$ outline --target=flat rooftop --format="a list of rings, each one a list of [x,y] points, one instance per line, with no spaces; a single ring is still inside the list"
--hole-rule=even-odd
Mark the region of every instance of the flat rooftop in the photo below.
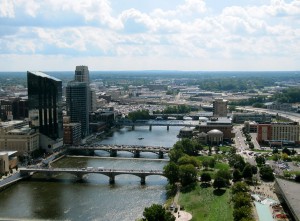
[[[296,220],[300,220],[300,208],[299,204],[300,200],[300,183],[298,183],[282,179],[278,178],[277,177],[276,181],[282,192],[288,202],[287,203],[290,207],[290,208],[296,217],[295,216]]]

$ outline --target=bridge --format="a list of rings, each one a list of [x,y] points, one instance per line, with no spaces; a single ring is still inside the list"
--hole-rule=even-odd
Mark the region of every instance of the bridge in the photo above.
[[[169,153],[170,150],[166,148],[162,147],[151,146],[147,146],[133,145],[114,145],[98,144],[100,145],[93,144],[95,145],[87,146],[69,146],[68,149],[71,150],[101,150],[109,152],[111,157],[116,157],[118,151],[125,151],[133,153],[135,158],[139,158],[141,152],[151,152],[157,154],[160,159],[164,158],[164,154]]]
[[[168,131],[170,126],[196,127],[199,123],[198,121],[194,121],[174,120],[138,120],[134,121],[126,120],[121,120],[114,123],[118,126],[131,126],[132,128],[132,130],[134,130],[136,126],[149,126],[149,130],[151,131],[152,130],[152,126],[166,126]]]
[[[164,176],[163,171],[157,170],[133,170],[109,169],[101,167],[96,168],[92,167],[82,168],[32,168],[26,167],[28,168],[21,168],[19,169],[21,176],[29,176],[34,174],[35,173],[43,173],[50,177],[55,174],[67,173],[70,174],[75,175],[77,178],[82,179],[87,174],[101,174],[109,177],[109,181],[110,185],[115,183],[115,178],[117,175],[128,174],[137,176],[141,178],[141,184],[144,185],[146,180],[147,175],[148,176],[155,175]]]

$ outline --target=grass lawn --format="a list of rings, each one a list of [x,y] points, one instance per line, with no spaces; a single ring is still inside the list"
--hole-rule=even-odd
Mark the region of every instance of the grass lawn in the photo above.
[[[199,183],[196,188],[192,191],[188,193],[180,193],[179,204],[184,207],[186,211],[191,213],[193,216],[193,221],[233,221],[233,208],[231,204],[229,204],[230,200],[230,189],[224,189],[224,192],[218,192],[216,193],[212,187],[204,188],[200,187]]]

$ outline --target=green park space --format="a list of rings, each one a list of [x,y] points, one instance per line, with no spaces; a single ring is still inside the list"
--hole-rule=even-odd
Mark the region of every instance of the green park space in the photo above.
[[[204,188],[199,185],[197,185],[195,189],[190,192],[186,193],[181,193],[179,199],[179,204],[185,208],[189,212],[193,215],[193,221],[233,221],[233,207],[230,202],[231,196],[229,189],[224,189],[216,190],[212,187]]]

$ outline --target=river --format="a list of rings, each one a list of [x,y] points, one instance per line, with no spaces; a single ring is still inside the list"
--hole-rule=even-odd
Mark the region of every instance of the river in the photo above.
[[[131,221],[141,217],[144,208],[154,203],[162,204],[166,199],[166,195],[165,186],[167,182],[166,178],[159,176],[150,176],[146,178],[146,185],[140,185],[140,178],[132,175],[122,175],[116,176],[116,183],[113,185],[109,185],[108,177],[98,174],[86,175],[81,182],[71,175],[67,174],[60,174],[52,179],[48,179],[38,174],[28,181],[22,181],[1,192],[0,193],[0,217],[3,219],[23,219],[34,220],[38,219],[59,220],[76,220]],[[101,167],[117,169],[134,169],[161,170],[166,163],[166,161],[157,160],[157,155],[153,153],[142,153],[141,158],[149,158],[148,160],[138,159],[132,159],[132,153],[126,152],[118,152],[118,156],[126,159],[103,158],[109,154],[101,151],[97,151],[98,157],[72,157],[64,158],[56,162],[53,167]],[[136,127],[134,131],[127,128],[114,132],[112,136],[100,142],[106,144],[143,145],[171,147],[178,140],[177,135],[181,127],[170,127],[169,131],[164,127],[156,126],[150,132],[148,127]]]

